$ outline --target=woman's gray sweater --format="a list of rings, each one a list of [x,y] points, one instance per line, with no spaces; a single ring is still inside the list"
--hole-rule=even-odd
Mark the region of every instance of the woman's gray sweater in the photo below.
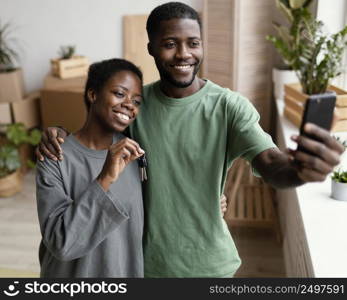
[[[69,135],[62,146],[64,154],[64,161],[54,161],[46,158],[43,162],[37,163],[37,205],[42,239],[39,250],[39,258],[41,266],[41,277],[143,277],[143,259],[142,244],[143,222],[143,206],[140,180],[138,166],[136,161],[129,164],[120,175],[117,181],[112,184],[108,192],[105,192],[96,180],[103,166],[107,154],[107,150],[98,151],[92,150],[80,144],[73,135]],[[118,133],[114,138],[114,143],[125,137]]]

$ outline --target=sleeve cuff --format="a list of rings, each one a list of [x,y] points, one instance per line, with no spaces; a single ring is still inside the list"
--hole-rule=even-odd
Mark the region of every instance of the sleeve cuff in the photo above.
[[[93,183],[97,187],[99,194],[104,196],[99,198],[103,198],[103,204],[105,205],[106,209],[109,214],[113,219],[115,216],[115,214],[114,210],[116,210],[116,212],[120,217],[122,219],[128,219],[129,215],[120,200],[116,197],[109,191],[106,192],[101,186],[97,180],[96,179]]]

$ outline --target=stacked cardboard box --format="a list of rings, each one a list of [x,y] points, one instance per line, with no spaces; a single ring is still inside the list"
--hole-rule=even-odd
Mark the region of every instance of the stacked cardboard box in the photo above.
[[[298,84],[285,84],[285,105],[284,114],[292,123],[298,127],[300,127],[302,116],[304,111],[304,107],[305,103],[309,96],[301,92],[301,85],[297,83]],[[328,86],[328,90],[331,90],[335,92],[337,96],[336,101],[336,111],[338,116],[338,120],[332,129],[333,132],[342,131],[347,131],[347,91],[344,90],[332,85]]]
[[[22,72],[19,68],[13,71],[5,73],[0,73],[0,123],[4,124],[17,122],[22,123],[28,128],[38,127],[40,124],[39,101],[39,92],[36,92],[25,95],[24,90],[24,84]]]
[[[46,128],[50,126],[61,126],[65,128],[70,132],[73,132],[82,127],[86,118],[87,113],[84,101],[84,86],[86,81],[86,77],[80,77],[65,79],[60,79],[51,75],[47,75],[44,82],[44,88],[41,92],[40,106],[42,122],[42,128]]]
[[[0,73],[0,124],[22,123],[29,129],[40,126],[39,99],[40,95],[38,91],[25,95],[24,88],[24,84],[22,72],[19,68],[13,71],[5,73]],[[33,159],[33,147],[24,143],[19,149],[20,157],[22,165],[21,172],[24,173],[28,170],[27,163],[28,159]]]
[[[82,56],[74,56],[68,59],[51,59],[52,75],[53,75],[62,79],[72,78],[77,77],[84,76],[87,74],[89,66],[89,61],[86,57]]]

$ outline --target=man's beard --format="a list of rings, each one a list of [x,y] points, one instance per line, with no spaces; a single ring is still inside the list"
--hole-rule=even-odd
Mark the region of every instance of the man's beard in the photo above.
[[[162,68],[157,66],[161,79],[165,80],[175,87],[180,88],[185,88],[190,86],[194,80],[196,75],[198,72],[200,68],[200,63],[195,65],[194,64],[194,68],[193,72],[192,77],[189,81],[178,81],[173,78],[169,72]]]

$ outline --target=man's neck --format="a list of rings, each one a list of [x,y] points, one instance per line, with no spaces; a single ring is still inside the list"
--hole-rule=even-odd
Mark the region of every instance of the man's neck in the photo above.
[[[197,92],[204,86],[206,82],[203,80],[197,77],[195,77],[195,78],[191,85],[185,88],[179,88],[172,85],[172,84],[165,80],[161,80],[160,83],[160,88],[163,93],[167,96],[173,98],[182,98],[190,96]]]

